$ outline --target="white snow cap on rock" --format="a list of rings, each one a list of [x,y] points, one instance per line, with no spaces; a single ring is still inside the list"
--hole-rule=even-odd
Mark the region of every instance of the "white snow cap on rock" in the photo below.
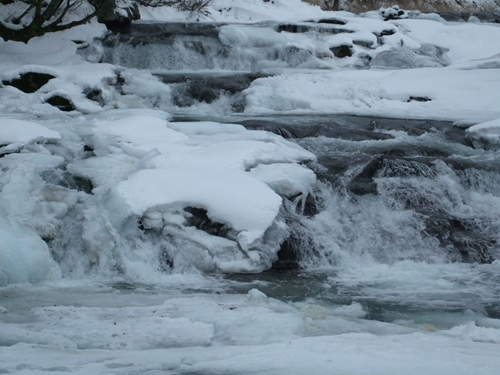
[[[109,120],[95,120],[89,138],[97,156],[72,163],[67,167],[71,172],[92,179],[96,190],[109,189],[116,198],[110,204],[123,203],[127,212],[121,221],[133,216],[146,229],[153,229],[157,231],[176,231],[176,235],[198,243],[213,253],[224,254],[224,261],[213,259],[218,269],[236,271],[258,271],[270,266],[286,233],[286,227],[279,215],[282,204],[282,196],[291,197],[299,194],[308,195],[316,181],[314,172],[299,163],[317,160],[315,156],[297,145],[271,133],[247,130],[239,125],[212,122],[170,123],[161,116],[143,114],[134,116]],[[188,222],[192,215],[184,208],[204,210],[211,221],[226,227],[229,233],[226,237],[216,237],[194,227]]]

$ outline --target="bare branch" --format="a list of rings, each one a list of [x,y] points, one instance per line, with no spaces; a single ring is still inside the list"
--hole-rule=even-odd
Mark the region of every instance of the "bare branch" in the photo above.
[[[12,22],[15,24],[17,24],[21,23],[22,19],[28,15],[31,11],[33,9],[34,5],[31,3],[29,7],[19,16],[13,19]]]
[[[65,0],[52,0],[45,9],[41,16],[42,16],[43,20],[46,21],[53,17],[54,15],[59,9],[64,1]],[[71,0],[67,0],[68,2]]]

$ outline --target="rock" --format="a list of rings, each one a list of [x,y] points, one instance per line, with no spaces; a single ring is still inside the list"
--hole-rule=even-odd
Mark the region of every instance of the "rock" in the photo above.
[[[373,49],[374,47],[374,43],[373,41],[357,40],[353,40],[353,44],[366,48]]]
[[[397,5],[392,6],[394,7],[386,8],[381,8],[379,9],[379,13],[384,19],[384,21],[400,19],[408,18],[408,12],[404,10],[400,9],[401,8]]]
[[[188,213],[186,221],[186,226],[192,226],[209,234],[212,235],[226,238],[230,230],[228,226],[224,224],[215,222],[210,219],[207,214],[207,210],[194,207],[185,207],[184,210],[187,214]]]
[[[34,93],[47,83],[51,79],[55,78],[55,76],[48,74],[44,73],[32,72],[28,72],[23,74],[19,78],[8,81],[3,81],[4,85],[12,86],[26,93]]]
[[[365,53],[361,53],[357,55],[357,56],[359,60],[359,64],[356,65],[360,68],[369,68],[369,65],[372,59],[372,58],[369,54]]]
[[[304,33],[312,31],[323,33],[335,34],[344,33],[353,33],[352,30],[330,27],[320,27],[319,25],[295,24],[281,24],[277,25],[276,30],[278,32],[300,33]]]
[[[415,96],[410,96],[407,102],[415,101],[420,102],[427,102],[433,100],[427,97]]]
[[[75,110],[75,108],[72,102],[66,98],[63,97],[59,95],[55,95],[46,100],[47,103],[58,108],[59,110],[67,112],[70,112]]]
[[[330,51],[337,57],[339,58],[350,57],[354,54],[353,53],[352,45],[347,44],[343,44],[338,46],[332,47],[330,47]]]
[[[383,162],[383,157],[378,157],[374,159],[363,168],[360,173],[355,176],[349,183],[347,187],[349,191],[356,195],[377,194],[377,185],[373,179],[378,171],[382,168]]]
[[[373,33],[378,37],[394,35],[396,32],[396,30],[392,29],[385,29],[387,30],[382,30],[382,31],[378,33]]]
[[[286,47],[283,53],[283,60],[287,63],[292,67],[296,67],[310,59],[312,55],[312,52],[306,49],[297,47],[297,46],[292,45]]]
[[[296,239],[292,238],[294,233],[292,232],[291,236],[283,242],[277,254],[278,258],[272,265],[272,270],[291,270],[300,268],[299,261],[299,254],[301,249],[300,244]]]
[[[326,19],[321,19],[315,22],[320,23],[330,24],[341,25],[346,25],[347,23],[345,21],[333,18],[330,18]]]
[[[481,264],[490,263],[495,260],[494,253],[494,249],[498,247],[498,240],[488,232],[482,231],[479,218],[460,218],[450,215],[433,212],[428,212],[426,222],[425,220],[426,230],[428,234],[437,238],[443,248],[449,249],[450,257],[455,261],[470,263],[477,263]]]
[[[104,106],[105,102],[103,96],[102,97],[102,92],[100,89],[94,88],[96,89],[88,89],[84,91],[84,95],[85,94],[87,99],[97,102],[99,105]]]

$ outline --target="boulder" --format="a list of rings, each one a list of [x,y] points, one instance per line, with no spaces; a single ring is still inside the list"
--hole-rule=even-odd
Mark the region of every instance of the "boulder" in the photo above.
[[[5,85],[12,86],[26,93],[33,93],[37,91],[49,81],[56,77],[50,74],[34,72],[27,72],[19,76],[21,77],[8,81],[1,82]]]
[[[54,95],[45,101],[49,104],[56,107],[62,111],[69,112],[76,110],[72,102],[66,98],[59,95]]]

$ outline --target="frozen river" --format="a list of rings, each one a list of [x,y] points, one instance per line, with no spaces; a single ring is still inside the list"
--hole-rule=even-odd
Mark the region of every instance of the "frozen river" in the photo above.
[[[208,22],[184,22],[192,16],[158,9],[125,33],[104,35],[102,26],[92,25],[36,39],[26,45],[2,41],[0,45],[0,332],[0,374],[156,374],[181,375],[380,374],[492,375],[498,373],[500,336],[500,78],[500,29],[494,25],[446,22],[435,14],[384,22],[377,12],[360,17],[347,13],[326,13],[296,0],[268,2],[220,0]],[[46,82],[30,93],[14,87],[18,78],[45,76]]]

